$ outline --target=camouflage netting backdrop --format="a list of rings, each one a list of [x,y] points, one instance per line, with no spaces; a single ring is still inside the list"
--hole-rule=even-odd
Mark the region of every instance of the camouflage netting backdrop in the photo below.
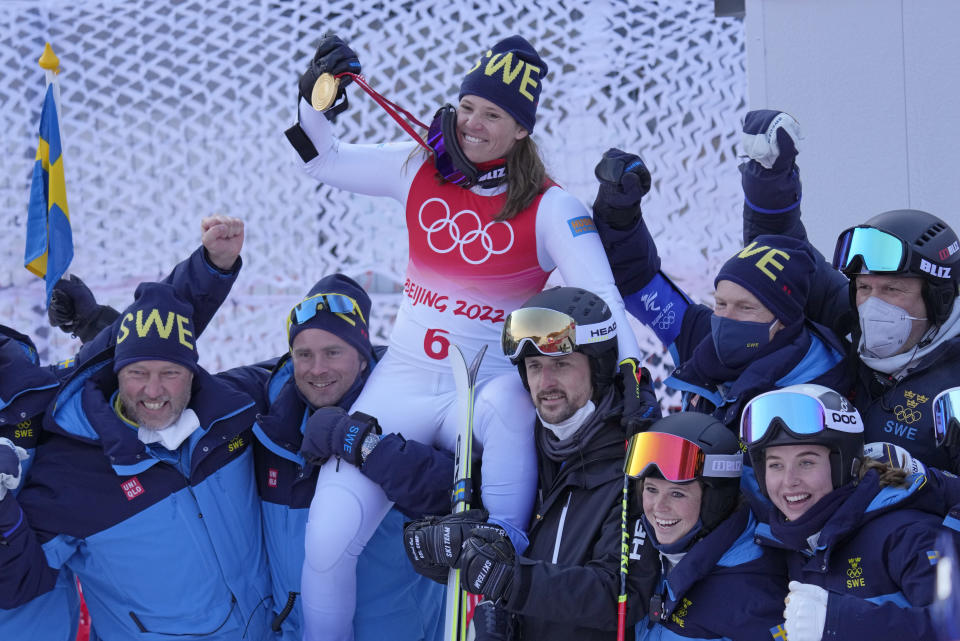
[[[741,117],[746,110],[743,26],[740,20],[714,17],[712,0],[451,3],[437,0],[399,2],[222,0],[19,2],[0,3],[0,130],[0,203],[3,209],[0,272],[0,321],[34,337],[45,363],[71,356],[79,343],[46,324],[42,282],[23,269],[24,227],[45,80],[37,61],[47,40],[61,59],[60,87],[67,194],[76,248],[71,270],[89,284],[101,301],[123,309],[140,281],[158,279],[199,244],[199,219],[215,212],[242,217],[247,223],[243,271],[228,301],[199,342],[201,364],[213,371],[278,355],[285,349],[284,316],[321,275],[340,270],[359,280],[373,295],[375,340],[385,343],[400,299],[407,253],[402,208],[393,201],[354,195],[320,185],[296,171],[283,131],[295,118],[296,82],[323,31],[336,31],[358,52],[367,80],[376,89],[426,121],[443,102],[454,102],[460,78],[482,50],[511,32],[526,36],[549,64],[535,134],[552,176],[587,204],[597,191],[592,167],[611,145],[640,153],[653,171],[654,185],[644,204],[645,219],[656,236],[666,271],[697,300],[711,301],[712,275],[739,245],[741,203],[735,149]],[[336,125],[343,141],[403,140],[405,133],[356,87],[350,89],[351,108]],[[670,369],[669,359],[649,331],[637,329],[657,379]]]

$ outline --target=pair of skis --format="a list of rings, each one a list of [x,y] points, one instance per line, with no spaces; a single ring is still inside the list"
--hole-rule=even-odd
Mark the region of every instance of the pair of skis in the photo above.
[[[459,346],[452,345],[448,355],[455,381],[456,397],[456,408],[460,429],[457,437],[455,457],[455,480],[452,494],[453,514],[469,510],[472,497],[472,454],[474,406],[477,377],[482,359],[486,350],[485,345],[469,365]],[[460,569],[451,569],[448,574],[446,598],[444,637],[447,641],[466,641],[470,621],[467,615],[473,611],[468,601],[471,595],[460,586]]]

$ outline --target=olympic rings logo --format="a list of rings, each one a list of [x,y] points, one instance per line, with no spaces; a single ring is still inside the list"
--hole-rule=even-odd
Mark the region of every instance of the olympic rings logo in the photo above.
[[[503,254],[511,249],[515,240],[515,235],[511,225],[505,221],[491,221],[483,225],[478,214],[470,210],[463,210],[451,215],[449,206],[443,199],[435,197],[427,200],[422,204],[418,213],[418,221],[421,229],[427,233],[427,244],[435,252],[441,254],[449,253],[456,247],[465,262],[475,265],[485,263],[491,256]],[[490,233],[490,229],[498,225],[504,226],[509,233],[509,240],[504,248],[494,248],[494,240]],[[444,216],[427,225],[424,220],[424,210],[433,202],[439,203],[444,209]],[[434,242],[434,234],[446,230],[451,242],[448,247],[438,247]],[[468,258],[467,247],[480,248],[486,253],[481,259]],[[465,216],[471,220],[470,228],[464,233],[458,220]],[[479,254],[478,248],[474,251]]]
[[[921,419],[921,413],[913,409],[907,408],[902,405],[897,405],[894,409],[895,416],[897,420],[908,424],[911,424]]]
[[[853,566],[845,572],[849,578],[857,578],[861,577],[863,573],[863,569],[858,566]]]
[[[676,318],[675,312],[673,310],[669,310],[662,317],[657,324],[657,328],[664,330],[668,329],[674,322]]]

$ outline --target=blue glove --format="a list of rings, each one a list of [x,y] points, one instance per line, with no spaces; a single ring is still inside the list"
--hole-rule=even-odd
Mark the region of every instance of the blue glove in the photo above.
[[[15,490],[19,485],[21,478],[21,461],[25,460],[30,456],[24,448],[17,446],[10,440],[6,438],[0,438],[0,500],[3,500],[8,490]]]
[[[624,408],[620,423],[625,429],[628,438],[639,432],[646,431],[651,424],[662,417],[660,404],[653,390],[651,376],[649,370],[641,366],[636,358],[627,358],[620,362],[619,366],[618,381],[622,389],[624,400]]]
[[[341,408],[333,406],[318,408],[308,420],[305,429],[300,454],[308,463],[321,464],[333,456],[360,468],[363,462],[362,445],[367,436],[372,433],[379,435],[382,431],[377,421],[374,417],[358,412],[349,415]]]
[[[651,174],[640,157],[611,147],[606,151],[595,169],[595,175],[600,183],[593,207],[595,219],[605,223],[618,230],[625,230],[634,227],[642,214],[640,205],[642,197],[648,192],[651,186]]]
[[[798,145],[801,135],[799,123],[789,113],[768,109],[748,112],[744,120],[742,139],[742,147],[745,155],[761,164],[764,168],[779,171],[788,170],[792,167],[799,151]]]
[[[476,529],[464,544],[460,557],[461,587],[472,594],[481,594],[495,604],[509,592],[513,582],[514,573],[517,563],[515,550],[509,538],[491,531]]]

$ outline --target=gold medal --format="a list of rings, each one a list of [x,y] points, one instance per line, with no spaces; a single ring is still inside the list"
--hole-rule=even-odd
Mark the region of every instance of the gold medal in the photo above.
[[[330,108],[336,99],[339,88],[340,81],[329,73],[322,73],[315,82],[311,94],[311,103],[314,109],[318,111],[324,111]]]

